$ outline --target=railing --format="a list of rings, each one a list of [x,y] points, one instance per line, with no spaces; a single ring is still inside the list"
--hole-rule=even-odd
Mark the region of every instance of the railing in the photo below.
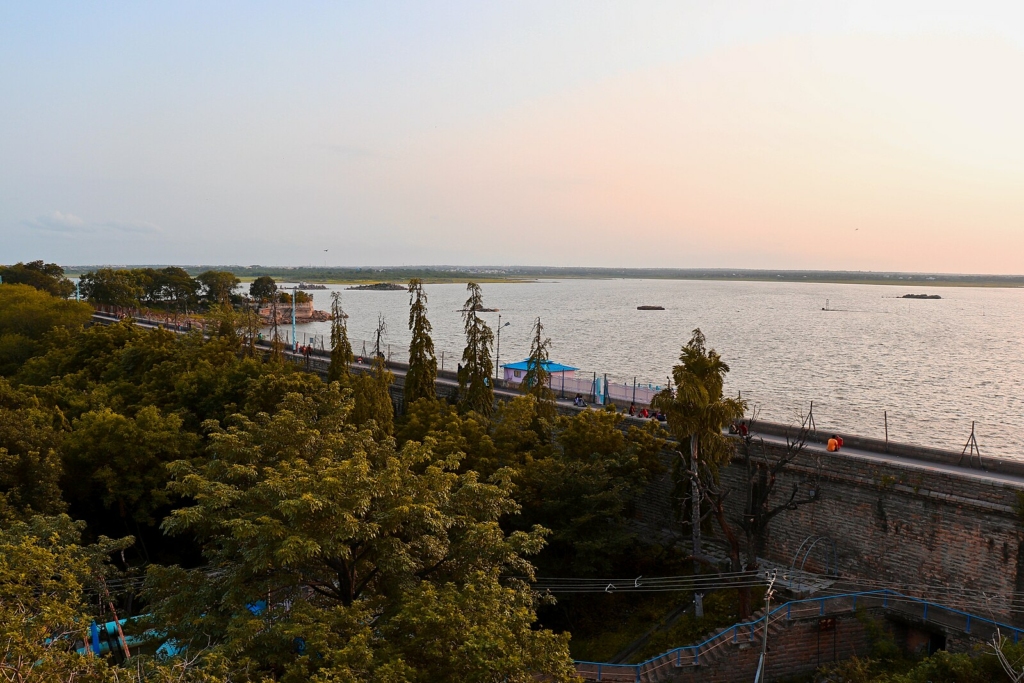
[[[754,642],[766,627],[780,621],[847,612],[855,612],[859,608],[873,607],[898,612],[905,616],[955,629],[974,636],[980,636],[979,628],[988,635],[998,630],[1017,643],[1024,629],[887,589],[856,592],[790,601],[777,606],[769,612],[767,620],[763,616],[754,621],[739,623],[720,631],[698,644],[676,648],[637,664],[616,664],[600,662],[575,661],[577,672],[586,679],[601,681],[634,681],[638,683],[645,674],[649,677],[665,667],[699,666],[708,656],[718,649],[741,641]],[[842,603],[841,610],[828,610],[837,603]]]

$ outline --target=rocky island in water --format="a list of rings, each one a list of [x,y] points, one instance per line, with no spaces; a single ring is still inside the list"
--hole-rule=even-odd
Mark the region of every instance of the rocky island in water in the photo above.
[[[406,291],[408,286],[392,283],[383,282],[381,283],[377,283],[351,286],[346,288],[350,290],[387,291]]]

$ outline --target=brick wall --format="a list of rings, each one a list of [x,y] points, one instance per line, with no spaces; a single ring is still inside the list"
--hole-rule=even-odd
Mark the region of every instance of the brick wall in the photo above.
[[[795,483],[807,490],[818,476],[822,500],[778,515],[769,528],[767,555],[773,561],[788,567],[801,544],[810,536],[826,536],[835,542],[840,573],[866,580],[884,582],[941,603],[965,606],[1004,621],[1014,621],[1007,596],[1024,590],[1024,548],[1021,523],[1017,515],[1018,497],[1024,485],[997,479],[968,469],[954,473],[898,462],[884,463],[843,453],[833,454],[814,448],[807,451],[780,475],[775,496],[788,495]],[[648,540],[663,543],[676,539],[686,542],[672,510],[670,473],[652,483],[637,504],[637,522]],[[745,469],[739,457],[721,472],[721,485],[733,492],[726,498],[728,517],[738,529],[745,493]],[[957,594],[958,589],[982,590],[996,598],[984,606]],[[820,546],[806,564],[809,571],[823,571],[825,563],[824,546]],[[769,445],[770,458],[780,450]],[[673,456],[664,454],[666,464]]]
[[[828,663],[856,656],[868,656],[872,649],[865,626],[853,615],[844,617],[834,617],[834,629],[821,631],[817,619],[788,622],[770,632],[767,662],[767,680],[775,680],[809,674]],[[761,650],[761,642],[759,637],[753,641],[725,645],[729,650],[710,664],[700,666],[684,665],[659,679],[681,683],[728,683],[753,680]]]

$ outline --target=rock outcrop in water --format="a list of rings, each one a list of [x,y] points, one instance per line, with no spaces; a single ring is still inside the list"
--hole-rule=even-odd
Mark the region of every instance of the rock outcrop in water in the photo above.
[[[901,298],[908,299],[925,299],[936,300],[943,298],[939,295],[931,294],[906,294]]]
[[[383,291],[406,291],[407,287],[399,284],[382,282],[383,283],[379,283],[360,285],[355,285],[346,288],[349,290]]]

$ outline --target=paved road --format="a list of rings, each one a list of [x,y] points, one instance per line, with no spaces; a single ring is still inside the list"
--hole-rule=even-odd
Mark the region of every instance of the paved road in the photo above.
[[[1024,476],[984,470],[904,456],[900,456],[844,446],[839,453],[842,456],[879,464],[898,464],[911,468],[929,472],[941,472],[953,474],[959,477],[970,478],[983,481],[1011,483],[1024,487]],[[766,443],[786,445],[786,437],[759,433],[755,431],[753,435],[757,438],[763,438]],[[807,442],[806,451],[812,453],[827,453],[826,447],[822,444]],[[968,462],[965,456],[964,463]]]

